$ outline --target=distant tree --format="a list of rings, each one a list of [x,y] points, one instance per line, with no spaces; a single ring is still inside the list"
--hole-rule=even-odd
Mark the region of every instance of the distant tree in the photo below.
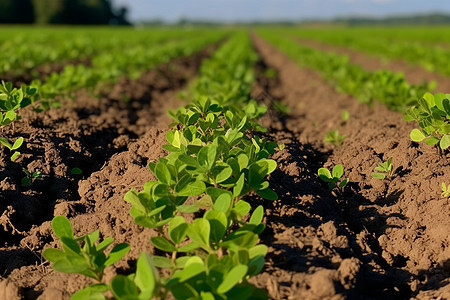
[[[113,12],[111,2],[110,0],[33,0],[35,8],[36,19],[37,23],[44,24],[108,24],[112,22],[120,24],[130,24],[126,21],[125,16],[127,11],[126,8],[122,8],[117,16]]]
[[[34,23],[34,13],[33,4],[31,0],[0,0],[0,23]]]

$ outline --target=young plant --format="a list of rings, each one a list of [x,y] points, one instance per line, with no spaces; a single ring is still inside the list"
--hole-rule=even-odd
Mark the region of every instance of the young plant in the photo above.
[[[342,109],[341,114],[342,123],[346,123],[348,120],[350,116],[349,111],[347,110],[343,110]]]
[[[26,176],[22,178],[21,183],[22,186],[31,186],[33,182],[37,179],[43,178],[42,177],[42,172],[38,170],[31,172],[24,168],[22,169]]]
[[[14,151],[16,150],[22,146],[23,142],[23,137],[19,137],[12,145],[6,138],[0,137],[0,143],[9,149],[10,153],[12,153],[11,157],[10,158],[11,161],[15,161],[15,160],[20,154],[20,152],[18,151]]]
[[[379,163],[377,167],[375,167],[375,171],[379,171],[371,173],[371,176],[374,178],[383,180],[384,179],[387,177],[389,180],[392,176],[394,171],[394,168],[392,164],[392,158],[391,156],[388,160],[382,163]]]
[[[338,130],[332,130],[326,133],[328,134],[325,135],[324,142],[327,143],[327,142],[337,146],[341,144],[345,138],[345,136],[344,135],[340,135]]]
[[[450,197],[450,185],[447,186],[444,182],[442,182],[441,187],[442,191],[441,195],[443,198],[447,198]]]
[[[55,216],[52,221],[52,228],[55,235],[59,238],[62,245],[62,250],[50,248],[43,251],[43,257],[53,263],[53,269],[60,272],[69,273],[78,273],[95,279],[101,283],[103,276],[103,272],[106,267],[113,264],[127,254],[130,249],[129,245],[124,243],[115,246],[111,251],[107,257],[104,252],[107,247],[113,243],[113,239],[110,237],[105,239],[101,242],[97,243],[99,236],[99,229],[93,232],[79,237],[75,237],[71,223],[66,217],[60,216]]]
[[[430,145],[439,145],[439,149],[443,150],[450,147],[450,94],[446,94],[438,93],[433,96],[431,93],[426,93],[423,97],[418,99],[418,105],[409,109],[404,116],[405,121],[416,121],[420,127],[420,129],[413,129],[410,134],[411,140],[418,142],[425,141],[425,144]]]
[[[340,178],[343,176],[344,170],[342,165],[338,163],[332,170],[332,172],[325,168],[320,168],[318,171],[318,175],[320,179],[327,183],[328,183],[328,187],[331,189],[335,189],[336,188],[342,193],[344,188],[347,184],[348,182],[348,178]]]

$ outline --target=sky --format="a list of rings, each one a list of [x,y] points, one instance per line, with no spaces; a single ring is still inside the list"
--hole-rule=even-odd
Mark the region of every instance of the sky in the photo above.
[[[346,16],[370,16],[377,17],[391,15],[438,12],[450,13],[450,0],[445,0],[112,0],[116,6],[124,5],[129,8],[129,19],[133,21],[157,18],[172,22],[176,21],[183,17],[191,19],[196,19],[231,22],[236,21],[265,20],[292,20],[325,19]]]

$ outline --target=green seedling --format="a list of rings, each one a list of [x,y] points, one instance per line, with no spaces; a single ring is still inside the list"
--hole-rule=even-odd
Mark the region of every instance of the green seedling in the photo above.
[[[2,137],[0,137],[0,143],[10,150],[10,154],[12,151],[12,154],[10,158],[11,161],[15,161],[15,160],[20,154],[20,152],[16,151],[15,150],[21,147],[23,143],[23,139],[24,138],[20,137],[12,144],[6,139]]]
[[[442,192],[441,195],[443,198],[447,198],[450,197],[450,185],[448,186],[443,182],[442,181],[441,188]]]
[[[332,130],[326,133],[324,140],[325,143],[330,143],[337,146],[341,144],[345,138],[345,136],[344,135],[340,135],[338,130]]]
[[[375,167],[375,171],[379,171],[371,173],[371,176],[374,178],[383,180],[384,179],[387,177],[389,179],[392,177],[394,170],[392,163],[392,158],[391,156],[388,160],[382,163],[379,163],[377,167]]]
[[[82,170],[79,168],[75,167],[73,168],[72,168],[70,172],[71,172],[72,175],[80,175],[82,174]]]
[[[348,120],[350,116],[349,112],[346,110],[342,110],[341,113],[341,118],[343,123],[346,123]]]
[[[38,179],[42,178],[42,172],[38,170],[31,172],[24,168],[22,169],[26,176],[21,179],[21,185],[24,186],[31,186],[34,181]]]
[[[426,93],[423,97],[418,99],[418,105],[409,109],[405,114],[403,118],[407,121],[416,121],[420,127],[420,129],[413,129],[410,134],[410,138],[415,142],[420,142],[425,141],[425,144],[438,146],[440,150],[444,150],[450,147],[450,94],[446,94],[438,93],[433,96],[431,93]]]
[[[340,191],[342,192],[344,188],[347,184],[348,182],[348,178],[340,178],[342,177],[344,172],[343,167],[340,163],[333,168],[332,172],[325,168],[320,168],[318,171],[318,175],[320,179],[327,183],[330,189],[334,189],[336,188]]]
[[[129,245],[124,243],[115,246],[110,252],[107,257],[104,252],[107,247],[113,243],[113,239],[109,237],[98,243],[99,235],[99,231],[97,230],[91,233],[79,237],[75,237],[70,221],[66,217],[60,216],[55,216],[52,221],[52,228],[55,235],[59,238],[62,245],[62,250],[50,248],[43,251],[43,257],[53,263],[53,269],[60,272],[69,273],[78,273],[95,279],[100,282],[103,277],[103,272],[106,267],[113,264],[127,254],[130,249]]]

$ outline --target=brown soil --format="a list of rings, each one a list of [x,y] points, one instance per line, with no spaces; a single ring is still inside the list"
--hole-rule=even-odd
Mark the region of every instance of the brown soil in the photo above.
[[[113,236],[117,243],[127,241],[134,250],[129,253],[127,259],[107,271],[107,276],[113,276],[116,270],[129,269],[128,260],[137,258],[137,251],[146,250],[142,245],[149,245],[148,241],[151,231],[139,229],[129,215],[129,207],[123,200],[124,194],[132,187],[140,187],[152,177],[147,167],[148,162],[164,155],[161,145],[165,144],[165,132],[170,122],[167,109],[181,106],[177,94],[196,73],[202,60],[211,53],[216,46],[212,46],[192,56],[180,58],[146,73],[137,82],[123,79],[105,96],[99,99],[89,96],[83,90],[77,94],[73,103],[68,103],[62,108],[38,114],[30,110],[23,112],[23,120],[3,134],[9,140],[22,135],[26,141],[21,148],[22,155],[14,163],[10,162],[7,151],[3,151],[0,157],[0,209],[3,213],[0,217],[0,299],[66,299],[74,292],[85,286],[89,281],[82,277],[54,272],[41,256],[43,248],[56,246],[51,234],[50,220],[56,215],[63,215],[71,219],[77,233],[84,234],[99,229],[103,237]],[[20,168],[25,168],[30,171],[39,170],[45,175],[40,179],[36,179],[30,187],[21,186],[21,178],[25,175]],[[70,170],[75,167],[82,169],[83,175],[72,175]]]
[[[265,123],[273,129],[269,135],[286,144],[286,149],[274,155],[280,166],[271,176],[271,183],[281,198],[272,205],[266,205],[267,227],[262,242],[271,245],[265,270],[253,280],[259,286],[267,288],[272,299],[450,299],[450,200],[439,198],[441,181],[450,182],[450,176],[445,170],[449,165],[450,154],[441,157],[431,148],[411,142],[408,137],[413,124],[404,122],[401,115],[390,111],[380,105],[373,108],[358,104],[357,100],[336,92],[313,71],[299,68],[292,61],[258,37],[254,37],[254,43],[266,66],[278,70],[278,79],[260,80],[254,94],[264,98],[281,100],[291,108],[291,114],[276,121],[272,119]],[[330,192],[325,184],[317,178],[317,170],[323,166],[330,167],[342,163],[351,182],[342,194]],[[392,179],[381,181],[370,176],[376,164],[392,156],[396,171]],[[324,145],[323,137],[330,129],[337,129],[347,137],[341,146]],[[340,113],[344,108],[350,112],[350,119],[343,125]]]
[[[421,67],[401,60],[387,60],[368,54],[352,50],[345,47],[327,44],[313,40],[301,38],[299,42],[307,46],[319,49],[323,51],[332,52],[348,56],[350,61],[351,62],[360,66],[369,71],[373,71],[383,69],[389,70],[395,72],[401,72],[405,75],[405,79],[410,83],[415,84],[420,84],[424,81],[430,82],[431,81],[435,81],[437,85],[436,92],[450,93],[450,78],[440,74],[428,71]]]
[[[389,111],[383,106],[368,107],[345,95],[339,94],[313,71],[299,68],[293,62],[258,37],[254,37],[255,46],[263,59],[257,67],[259,76],[253,90],[254,97],[265,102],[281,100],[292,109],[288,116],[280,116],[272,110],[262,121],[269,128],[268,137],[286,144],[286,148],[273,156],[280,165],[269,180],[281,199],[274,202],[251,200],[266,205],[266,227],[261,242],[270,246],[265,269],[251,281],[267,290],[272,299],[418,299],[450,299],[450,236],[449,200],[439,198],[441,181],[450,182],[450,176],[445,172],[450,154],[440,157],[433,149],[410,142],[407,136],[414,125],[402,121],[401,115]],[[107,269],[106,280],[119,273],[132,270],[139,251],[154,252],[148,240],[154,231],[137,227],[128,212],[130,207],[122,198],[131,187],[139,188],[153,177],[146,164],[165,154],[161,147],[165,142],[165,130],[169,121],[165,114],[168,107],[179,106],[175,94],[195,72],[206,51],[194,57],[181,59],[170,65],[151,72],[138,81],[123,81],[114,87],[108,96],[97,100],[80,93],[72,106],[38,115],[31,112],[23,118],[30,123],[21,122],[7,137],[25,135],[28,139],[18,164],[32,170],[39,167],[46,175],[28,188],[20,186],[21,170],[3,154],[0,161],[0,209],[5,212],[0,218],[4,231],[0,231],[0,299],[68,299],[70,294],[87,285],[89,280],[78,275],[57,273],[40,257],[43,249],[56,246],[51,233],[50,220],[55,215],[64,215],[70,218],[78,235],[99,229],[103,237],[112,236],[116,242],[130,242],[132,251],[113,267]],[[342,163],[351,182],[342,195],[332,192],[316,177],[317,169],[323,166],[329,167]],[[375,165],[391,156],[396,169],[392,180],[379,181],[369,177]],[[322,144],[323,137],[330,129],[337,129],[347,137],[340,147]],[[263,75],[268,67],[278,70],[278,78],[268,78]],[[339,113],[343,109],[350,111],[350,119],[343,124]],[[71,167],[81,167],[83,175],[70,175]],[[128,105],[116,99],[129,99]]]

